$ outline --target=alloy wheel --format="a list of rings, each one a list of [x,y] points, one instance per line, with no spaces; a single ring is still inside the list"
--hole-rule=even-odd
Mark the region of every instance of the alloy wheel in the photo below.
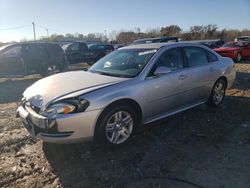
[[[217,82],[214,88],[213,97],[213,101],[215,105],[217,105],[221,103],[224,97],[225,91],[225,86],[222,82],[218,82],[218,84]]]
[[[134,123],[133,120],[132,116],[127,112],[125,111],[119,111],[117,112],[116,112],[112,115],[110,117],[107,122],[106,127],[106,137],[110,143],[111,142],[113,144],[121,144],[127,140],[130,136],[132,132]]]

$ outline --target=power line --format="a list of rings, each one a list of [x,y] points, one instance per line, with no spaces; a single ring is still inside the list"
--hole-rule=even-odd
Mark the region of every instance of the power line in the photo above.
[[[11,30],[19,29],[27,27],[31,27],[31,25],[22,25],[24,26],[20,26],[7,28],[0,29],[0,31]]]
[[[65,33],[60,31],[59,31],[56,29],[48,27],[43,26],[39,24],[40,25],[36,24],[36,27],[42,28],[48,30],[46,29],[60,33]]]

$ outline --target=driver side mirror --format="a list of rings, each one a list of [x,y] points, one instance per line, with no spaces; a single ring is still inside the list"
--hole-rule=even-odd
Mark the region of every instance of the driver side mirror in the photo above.
[[[166,74],[171,72],[171,69],[167,67],[164,66],[160,66],[159,68],[158,66],[154,73],[155,76],[158,76]]]

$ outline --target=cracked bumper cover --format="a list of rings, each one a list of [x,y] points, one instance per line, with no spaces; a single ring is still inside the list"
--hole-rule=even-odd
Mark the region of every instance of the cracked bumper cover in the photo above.
[[[57,119],[51,120],[38,114],[30,108],[24,108],[23,106],[19,106],[17,110],[17,117],[20,117],[25,127],[28,131],[32,137],[39,138],[45,142],[56,143],[65,143],[82,142],[92,140],[94,136],[94,131],[97,119],[101,111],[101,110],[88,111],[80,113],[69,114],[65,115],[58,115]]]

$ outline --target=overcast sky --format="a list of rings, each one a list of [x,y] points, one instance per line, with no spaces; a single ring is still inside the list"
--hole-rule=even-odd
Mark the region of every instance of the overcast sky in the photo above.
[[[184,30],[188,30],[190,26],[196,25],[217,24],[220,29],[226,28],[239,29],[250,28],[250,0],[0,0],[0,40],[5,42],[15,40],[19,40],[24,38],[29,39],[33,39],[32,22],[36,22],[37,37],[46,36],[46,28],[48,28],[50,34],[55,33],[59,34],[76,33],[76,32],[86,34],[96,32],[104,33],[104,29],[108,33],[114,30],[133,30],[138,27],[143,31],[149,28],[161,27],[172,24],[178,25]]]

